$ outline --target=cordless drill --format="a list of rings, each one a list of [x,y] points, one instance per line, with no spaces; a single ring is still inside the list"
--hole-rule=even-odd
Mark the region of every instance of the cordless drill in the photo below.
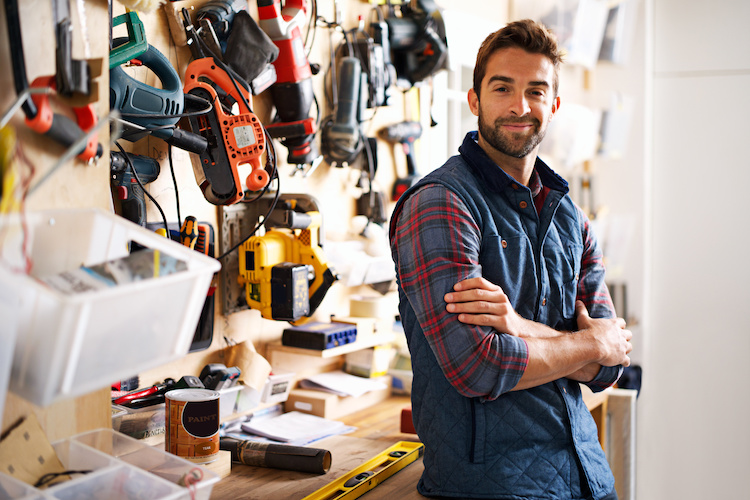
[[[157,160],[141,155],[111,151],[110,155],[111,169],[111,184],[115,191],[115,195],[121,204],[121,216],[141,226],[146,226],[146,210],[144,193],[133,173],[133,169],[144,186],[156,180],[160,172],[160,166]]]
[[[406,157],[407,173],[407,177],[403,178],[397,178],[392,189],[392,201],[396,201],[407,189],[417,182],[420,178],[417,172],[414,156],[414,142],[422,135],[422,127],[419,122],[411,121],[404,121],[385,127],[379,131],[379,136],[384,140],[393,144],[397,143],[402,145]]]

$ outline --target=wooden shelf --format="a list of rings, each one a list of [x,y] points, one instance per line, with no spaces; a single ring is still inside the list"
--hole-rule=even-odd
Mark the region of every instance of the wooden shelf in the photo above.
[[[281,345],[281,340],[267,344],[267,350],[269,355],[273,352],[282,352],[302,355],[319,358],[332,358],[363,349],[376,346],[390,343],[396,340],[394,332],[383,332],[375,334],[362,334],[358,333],[356,342],[324,350],[308,349]]]

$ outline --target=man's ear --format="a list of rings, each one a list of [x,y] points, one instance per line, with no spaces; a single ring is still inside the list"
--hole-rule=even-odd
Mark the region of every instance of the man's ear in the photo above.
[[[561,103],[560,97],[558,95],[554,100],[552,106],[551,112],[551,116],[552,118],[559,108]]]
[[[467,98],[470,109],[472,113],[477,117],[479,113],[479,98],[473,88],[470,88],[468,92]]]

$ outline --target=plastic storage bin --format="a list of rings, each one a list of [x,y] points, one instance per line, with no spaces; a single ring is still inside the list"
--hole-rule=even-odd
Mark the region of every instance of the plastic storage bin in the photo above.
[[[66,470],[90,470],[87,474],[73,475],[71,479],[42,490],[32,487],[0,473],[0,486],[6,491],[0,498],[34,500],[68,499],[73,500],[84,498],[94,500],[191,500],[191,490],[179,483],[196,465],[159,449],[150,447],[110,429],[101,429],[78,435],[52,444],[56,453]],[[216,473],[201,467],[202,479],[194,485],[195,500],[209,500],[213,485],[221,479]]]
[[[28,229],[26,247],[33,264],[32,277],[0,265],[0,287],[15,292],[19,304],[3,319],[4,325],[15,324],[16,334],[10,389],[35,404],[45,406],[57,400],[81,395],[137,373],[162,365],[183,356],[188,352],[213,274],[221,268],[219,262],[113,214],[93,209],[72,209],[28,213],[26,219]],[[152,279],[123,284],[94,293],[64,294],[48,287],[37,280],[85,265],[93,265],[126,256],[131,241],[184,261],[188,270]],[[0,231],[4,236],[0,249],[3,262],[22,263],[21,250],[24,236],[18,216],[0,218]]]
[[[12,289],[7,289],[0,284],[0,319],[0,352],[0,419],[2,418],[7,392],[16,337],[17,328],[15,314],[18,308],[18,300],[17,296]]]

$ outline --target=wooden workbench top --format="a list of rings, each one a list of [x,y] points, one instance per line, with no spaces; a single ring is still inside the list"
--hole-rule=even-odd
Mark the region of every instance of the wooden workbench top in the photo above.
[[[211,500],[229,499],[290,500],[300,499],[342,476],[399,441],[418,441],[417,435],[400,433],[400,419],[401,409],[410,405],[409,397],[392,397],[382,403],[340,419],[345,423],[357,427],[355,431],[346,435],[330,437],[314,443],[309,446],[330,450],[332,454],[332,464],[328,473],[321,475],[232,464],[232,474],[215,485],[212,491]],[[416,492],[416,485],[423,469],[421,458],[361,497],[365,500],[380,498],[425,499]]]
[[[335,436],[313,443],[311,447],[330,450],[332,454],[332,464],[328,473],[321,475],[232,464],[232,474],[215,485],[211,496],[211,500],[242,500],[246,499],[269,500],[299,500],[347,473],[399,441],[419,441],[415,434],[405,434],[400,432],[400,420],[401,410],[412,405],[408,396],[393,396],[383,402],[340,419],[346,424],[357,427],[355,431],[345,435]],[[422,459],[420,458],[360,498],[364,500],[376,500],[384,498],[397,498],[401,500],[425,500],[416,490],[416,485],[424,469]],[[595,394],[588,390],[584,390],[584,399],[589,409],[594,412],[606,404],[608,391]]]

